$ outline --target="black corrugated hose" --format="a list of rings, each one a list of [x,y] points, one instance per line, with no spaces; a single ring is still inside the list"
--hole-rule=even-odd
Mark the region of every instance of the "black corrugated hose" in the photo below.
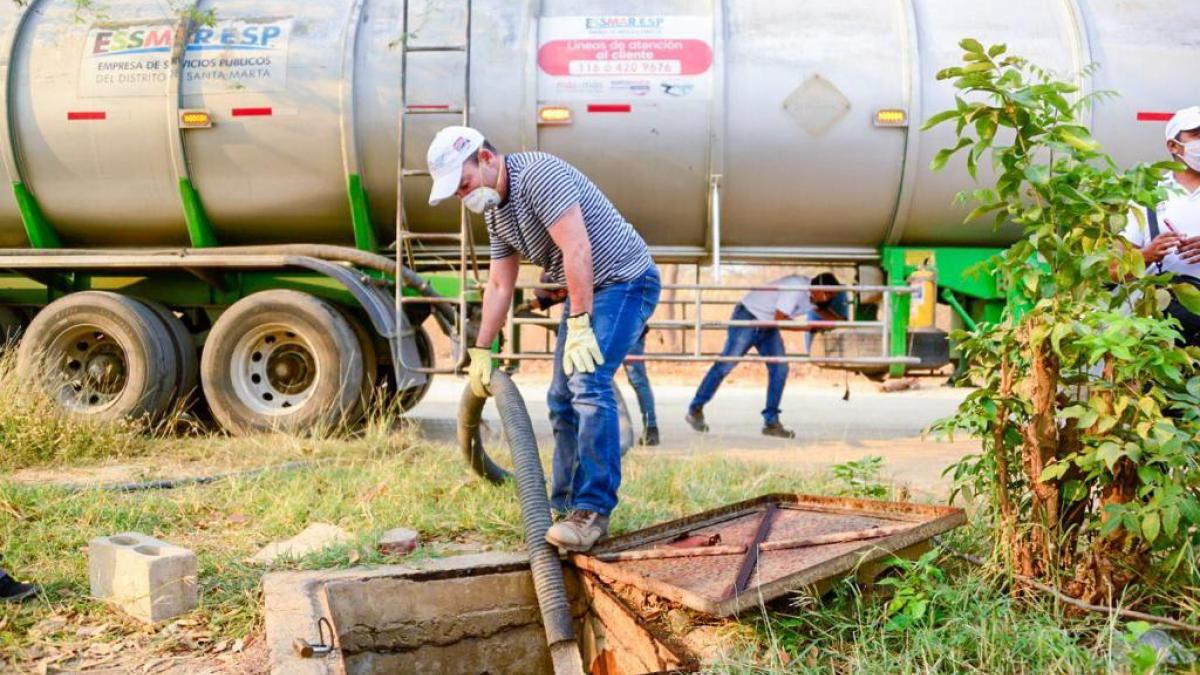
[[[581,666],[561,564],[557,551],[545,541],[545,534],[552,523],[545,479],[531,420],[518,388],[506,373],[497,369],[492,375],[490,389],[496,401],[505,435],[510,447],[521,508],[527,550],[548,644],[555,662],[555,672],[580,672]],[[491,462],[478,446],[479,423],[485,400],[477,397],[468,385],[464,391],[460,407],[459,436],[469,460]],[[562,664],[561,658],[566,658],[579,665]],[[473,457],[470,451],[472,447],[480,449]]]

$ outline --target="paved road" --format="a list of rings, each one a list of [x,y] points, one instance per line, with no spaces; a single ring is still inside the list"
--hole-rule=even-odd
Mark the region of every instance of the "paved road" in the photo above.
[[[873,455],[884,456],[886,472],[898,483],[922,493],[945,494],[949,485],[940,475],[947,466],[965,454],[978,451],[977,441],[938,442],[921,438],[922,430],[933,421],[950,414],[966,394],[966,390],[938,387],[935,380],[924,380],[919,390],[885,394],[864,383],[854,387],[849,401],[842,401],[842,384],[814,383],[789,383],[784,399],[782,420],[797,432],[797,438],[789,441],[761,436],[761,409],[764,404],[764,390],[757,386],[724,386],[705,410],[712,431],[708,434],[696,434],[682,419],[694,388],[676,385],[657,385],[655,389],[663,445],[654,451],[670,457],[687,457],[710,453],[721,453],[743,459],[819,470],[834,464]],[[438,377],[424,401],[411,412],[433,439],[453,442],[453,423],[465,379]],[[522,376],[518,380],[543,448],[552,443],[545,399],[545,380]],[[493,406],[486,407],[485,419],[498,428],[498,417]],[[624,397],[636,408],[634,393],[623,385]]]

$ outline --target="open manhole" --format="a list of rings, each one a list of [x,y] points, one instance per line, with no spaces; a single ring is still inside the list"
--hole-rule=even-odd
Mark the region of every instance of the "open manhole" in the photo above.
[[[529,566],[519,554],[482,554],[427,561],[421,570],[396,566],[342,571],[271,573],[264,582],[267,636],[272,673],[291,675],[362,675],[387,673],[504,674],[549,674],[553,672]],[[595,578],[564,569],[583,660],[590,672],[600,675],[696,671],[698,663],[685,647],[672,641],[645,622]],[[300,655],[297,640],[334,647],[326,654]]]
[[[664,672],[693,672],[701,668],[702,650],[646,611],[649,597],[661,614],[687,610],[715,617],[728,616],[803,588],[822,587],[843,576],[874,568],[893,556],[916,557],[932,537],[966,522],[960,508],[795,495],[769,495],[612,538],[586,556],[574,555],[564,569],[581,654],[586,671],[595,675],[628,675]],[[264,580],[267,637],[272,673],[292,675],[364,675],[378,673],[552,673],[552,666],[529,566],[522,554],[490,553],[421,561],[419,569],[398,566],[334,571],[271,573]],[[757,551],[753,564],[747,564],[747,551]],[[308,644],[328,647],[302,653]]]

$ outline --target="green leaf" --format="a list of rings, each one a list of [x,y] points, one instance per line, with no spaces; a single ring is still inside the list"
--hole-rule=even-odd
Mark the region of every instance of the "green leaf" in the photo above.
[[[956,110],[949,110],[937,114],[928,119],[922,127],[920,131],[925,131],[933,128],[940,124],[959,116],[959,112]]]
[[[1200,503],[1193,499],[1185,498],[1179,502],[1179,507],[1181,512],[1190,524],[1200,523]]]
[[[1079,130],[1078,127],[1076,131],[1060,130],[1059,135],[1062,140],[1078,150],[1086,152],[1093,152],[1099,149],[1099,143],[1092,138],[1085,130]]]
[[[1117,424],[1120,421],[1118,417],[1113,415],[1100,415],[1091,432],[1096,435],[1102,435],[1107,433],[1113,429]]]
[[[1168,536],[1173,537],[1177,534],[1180,520],[1180,510],[1176,507],[1172,506],[1164,509],[1162,520],[1163,530]]]
[[[1116,462],[1125,455],[1122,447],[1117,443],[1109,441],[1102,444],[1097,450],[1097,456],[1106,466],[1111,471]]]
[[[1060,112],[1065,116],[1069,116],[1072,114],[1070,105],[1064,97],[1056,92],[1050,92],[1046,94],[1046,99]]]
[[[1154,467],[1149,465],[1145,465],[1137,468],[1137,473],[1140,481],[1144,484],[1156,483],[1161,479],[1162,475],[1160,471]]]
[[[938,152],[931,164],[931,171],[940,171],[954,154],[963,148],[971,144],[971,139],[961,139],[957,145],[952,148],[943,149]]]
[[[963,72],[968,74],[984,72],[993,70],[996,67],[991,63],[987,61],[983,61],[979,62],[971,63],[963,68]]]
[[[1148,542],[1152,544],[1157,538],[1160,531],[1160,515],[1156,512],[1152,512],[1143,517],[1141,525],[1143,535]]]
[[[1082,481],[1078,480],[1071,480],[1065,482],[1062,487],[1062,493],[1064,498],[1069,502],[1079,501],[1087,496],[1088,492]]]
[[[1025,169],[1024,175],[1032,184],[1042,186],[1047,185],[1050,180],[1050,167],[1045,165],[1031,165]]]
[[[1069,467],[1067,462],[1057,461],[1044,468],[1039,478],[1039,482],[1047,482],[1059,480],[1065,474]]]
[[[1171,285],[1171,291],[1185,309],[1194,314],[1200,314],[1200,290],[1189,284],[1180,283]]]
[[[995,58],[1004,54],[1007,50],[1007,44],[997,44],[990,47],[987,52],[989,57]]]
[[[966,38],[960,41],[959,46],[965,51],[977,54],[985,54],[982,44],[978,40],[971,38]]]
[[[1071,325],[1064,323],[1060,323],[1054,327],[1051,333],[1051,341],[1053,350],[1056,355],[1062,357],[1061,341],[1071,332]]]

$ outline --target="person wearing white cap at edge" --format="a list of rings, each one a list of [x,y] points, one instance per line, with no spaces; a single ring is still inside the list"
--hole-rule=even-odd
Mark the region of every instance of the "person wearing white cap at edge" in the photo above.
[[[1166,149],[1174,160],[1183,164],[1185,170],[1173,172],[1166,180],[1170,195],[1154,209],[1143,210],[1143,219],[1131,217],[1122,236],[1141,251],[1147,265],[1152,273],[1172,273],[1177,281],[1200,287],[1200,106],[1179,110],[1168,123],[1166,130]],[[1200,316],[1190,313],[1174,296],[1165,313],[1179,320],[1184,344],[1200,346]]]
[[[548,542],[568,551],[587,551],[607,532],[609,516],[616,505],[621,475],[620,433],[613,375],[637,340],[657,303],[660,291],[659,274],[643,239],[588,178],[561,158],[541,152],[498,153],[476,129],[458,126],[442,129],[430,145],[427,156],[433,182],[429,201],[431,205],[456,195],[470,211],[483,214],[490,240],[491,258],[478,337],[470,350],[470,385],[477,396],[486,397],[494,364],[489,348],[499,332],[511,304],[522,256],[543,269],[555,283],[566,283],[567,298],[556,345],[553,377],[547,397],[555,440],[551,506],[562,517],[545,535]]]

